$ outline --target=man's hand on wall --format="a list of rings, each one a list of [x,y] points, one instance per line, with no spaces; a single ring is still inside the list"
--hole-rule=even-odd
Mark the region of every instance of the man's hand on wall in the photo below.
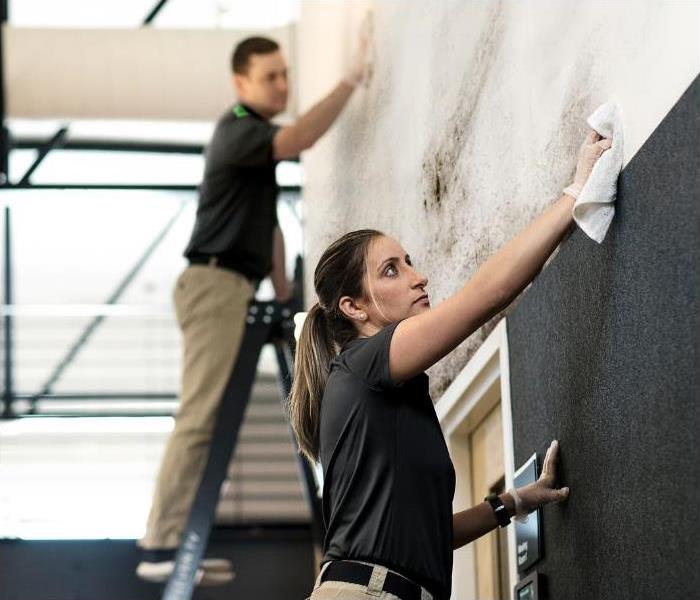
[[[350,86],[355,87],[365,81],[368,81],[371,76],[371,72],[370,49],[372,33],[372,12],[367,12],[364,17],[360,26],[359,31],[357,45],[351,61],[343,80]]]

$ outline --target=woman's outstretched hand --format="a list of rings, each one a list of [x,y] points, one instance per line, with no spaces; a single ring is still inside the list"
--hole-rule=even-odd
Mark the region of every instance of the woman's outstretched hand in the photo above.
[[[603,138],[595,131],[590,131],[579,150],[579,154],[576,171],[573,183],[563,191],[567,194],[577,199],[589,177],[593,167],[604,151],[610,148],[612,144],[612,140],[608,138]]]
[[[523,511],[531,512],[544,505],[551,503],[556,503],[561,502],[567,499],[569,494],[569,487],[563,487],[558,489],[554,487],[556,476],[556,467],[558,456],[559,445],[556,440],[551,443],[546,454],[541,474],[538,480],[533,483],[518,489],[517,492],[523,504]]]

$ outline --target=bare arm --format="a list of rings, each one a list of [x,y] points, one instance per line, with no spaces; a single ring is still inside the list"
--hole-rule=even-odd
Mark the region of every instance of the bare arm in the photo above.
[[[581,146],[573,185],[568,187],[565,194],[524,230],[487,261],[461,290],[434,309],[402,321],[396,329],[391,343],[389,360],[391,376],[398,383],[418,374],[442,358],[477,329],[511,302],[534,278],[565,235],[573,221],[572,212],[576,195],[585,183],[596,161],[612,143],[610,139],[602,139],[595,131],[591,131]]]
[[[483,502],[473,507],[459,512],[453,515],[453,551],[490,532],[498,526],[494,511],[488,502]],[[499,496],[506,508],[508,515],[512,517],[515,514],[513,497],[508,493],[504,493]]]
[[[406,380],[420,373],[443,357],[515,298],[534,278],[565,235],[572,222],[573,199],[565,194],[524,230],[486,261],[470,281],[457,293],[433,309],[402,321],[395,331],[390,348],[390,371],[393,379],[398,382]]]
[[[348,83],[342,80],[328,95],[312,107],[292,125],[280,128],[273,139],[273,152],[275,160],[294,157],[302,151],[311,147],[329,128],[340,113],[355,89]]]
[[[285,266],[286,262],[284,237],[279,226],[276,226],[273,235],[273,268],[270,277],[275,292],[276,298],[279,302],[285,302],[289,300],[291,295],[290,287],[287,279]]]
[[[546,453],[541,474],[537,481],[517,490],[522,503],[520,514],[528,514],[540,507],[552,503],[564,502],[569,496],[569,487],[556,488],[555,483],[559,449],[558,441],[552,441]],[[494,511],[488,502],[484,502],[453,515],[453,549],[457,549],[488,533],[498,526]],[[513,517],[516,513],[514,496],[509,492],[498,495],[505,507],[509,517]]]
[[[311,147],[330,127],[343,109],[355,88],[359,84],[368,77],[368,68],[367,57],[371,25],[370,15],[366,14],[359,31],[358,44],[353,59],[344,77],[329,94],[312,107],[291,126],[283,127],[278,131],[273,141],[273,155],[276,160],[298,156],[300,152]]]

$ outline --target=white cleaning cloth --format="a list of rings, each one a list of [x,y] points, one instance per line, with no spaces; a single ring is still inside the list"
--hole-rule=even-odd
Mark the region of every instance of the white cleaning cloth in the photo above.
[[[612,139],[612,146],[602,154],[595,164],[574,205],[573,216],[576,223],[587,235],[598,243],[603,241],[615,213],[614,203],[617,195],[617,180],[622,167],[623,155],[623,132],[620,111],[615,103],[609,102],[602,105],[591,114],[587,120],[589,126],[603,137]]]

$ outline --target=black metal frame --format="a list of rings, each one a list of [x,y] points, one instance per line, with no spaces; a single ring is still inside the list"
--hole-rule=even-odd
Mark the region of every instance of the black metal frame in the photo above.
[[[89,322],[57,364],[42,386],[39,392],[31,398],[30,414],[34,414],[37,401],[51,393],[54,386],[60,379],[66,369],[75,358],[91,336],[104,320],[104,315],[97,315]],[[180,217],[185,207],[184,201],[165,226],[152,241],[123,279],[103,304],[108,305],[116,304],[119,299],[130,285]]]
[[[167,0],[159,0],[153,8],[145,18],[142,26],[147,26],[151,24],[167,2]]]
[[[22,185],[18,184],[0,185],[0,190],[5,189],[60,190],[118,190],[133,191],[137,190],[148,191],[185,191],[196,192],[198,189],[198,185],[156,184],[65,184],[55,183],[57,184],[28,184]],[[301,192],[301,186],[279,186],[281,192]]]
[[[8,15],[8,0],[0,0],[0,183],[9,182],[9,133],[5,123],[5,77],[3,49],[4,49],[3,31]],[[4,358],[3,364],[4,372],[4,389],[2,397],[3,405],[2,417],[11,416],[11,403],[14,391],[13,372],[13,321],[10,315],[5,315],[3,319],[4,335],[3,334]],[[6,305],[11,305],[13,301],[12,288],[11,228],[11,214],[10,207],[6,205],[4,213],[4,296],[3,300]]]
[[[91,139],[67,139],[61,147],[66,150],[122,151],[187,154],[202,154],[205,148],[204,144],[173,142],[155,142],[136,140]],[[12,144],[13,149],[38,149],[46,142],[42,138],[25,137],[14,140]]]
[[[260,310],[251,313],[237,361],[224,395],[209,458],[177,559],[175,571],[165,591],[164,598],[191,598],[197,565],[208,540],[222,483],[234,449],[256,372],[259,353],[264,343],[274,343],[279,364],[283,402],[291,388],[292,356],[294,349],[292,306],[282,307],[273,302],[253,304]],[[53,149],[200,154],[205,150],[203,144],[109,140],[83,140],[69,139],[67,126],[62,127],[49,139],[26,138],[13,141],[6,126],[2,24],[7,21],[8,0],[0,0],[0,190],[22,189],[49,190],[55,189],[118,190],[197,191],[197,185],[141,184],[32,184],[31,177]],[[116,400],[176,400],[176,394],[58,394],[51,391],[54,385],[104,318],[100,315],[91,321],[62,358],[37,394],[15,394],[13,374],[14,367],[13,316],[10,310],[3,317],[4,369],[1,418],[39,418],[34,413],[39,400],[75,401],[95,399]],[[317,550],[321,544],[323,529],[318,486],[312,468],[298,452],[296,456],[306,498],[311,508],[313,533]],[[4,305],[13,306],[11,208],[7,206],[4,212]],[[107,304],[115,303],[178,218],[184,207],[184,202],[109,298]],[[9,154],[12,149],[38,149],[37,157],[16,185],[9,181]],[[18,400],[30,401],[31,409],[27,415],[15,415],[12,404]],[[158,0],[144,21],[143,26],[150,25],[168,0]],[[246,455],[246,461],[271,462],[277,457],[266,455]],[[302,292],[300,259],[297,264],[297,292]],[[282,192],[301,192],[301,186],[280,186]],[[168,415],[172,412],[152,412],[148,413],[130,413],[134,416]],[[101,412],[100,416],[125,415],[130,414],[120,411],[112,413]],[[76,414],[46,414],[53,417],[73,417],[82,415]],[[262,481],[267,476],[263,474],[254,478]],[[296,309],[302,306],[298,294]],[[296,439],[292,434],[292,442],[296,450]],[[269,523],[254,527],[269,527]],[[195,530],[202,535],[191,535]]]
[[[8,181],[9,173],[8,164],[10,144],[10,139],[9,132],[5,124],[6,103],[5,102],[5,83],[4,52],[3,27],[8,18],[8,0],[0,0],[0,184],[4,184]]]
[[[67,125],[61,127],[50,139],[26,138],[12,141],[4,125],[4,113],[0,113],[7,146],[1,148],[0,167],[4,176],[4,183],[0,183],[0,190],[85,190],[172,191],[197,192],[198,185],[148,184],[33,184],[30,177],[53,149],[76,150],[105,150],[125,152],[179,153],[196,154],[204,152],[204,145],[179,143],[111,140],[69,140]],[[14,368],[13,328],[14,322],[11,313],[3,317],[4,333],[4,390],[2,396],[3,408],[0,418],[12,418],[24,416],[36,416],[36,405],[39,400],[60,399],[88,399],[87,395],[78,394],[57,396],[53,394],[51,389],[94,331],[105,318],[101,316],[96,317],[86,326],[37,393],[32,395],[19,395],[14,392],[13,372]],[[37,149],[37,157],[18,183],[14,184],[9,181],[8,161],[10,149]],[[108,300],[106,304],[113,304],[131,282],[184,209],[184,202],[177,213],[146,250],[141,258]],[[12,286],[11,212],[9,205],[5,210],[5,227],[4,302],[7,307],[13,305]],[[27,414],[17,415],[13,409],[14,401],[28,399],[31,405]],[[301,186],[280,186],[280,192],[297,193],[301,191]],[[104,394],[105,399],[122,399],[124,394]],[[147,416],[162,415],[162,411],[130,414]],[[138,396],[143,399],[151,399],[154,395],[146,393]],[[175,394],[169,394],[166,399],[176,398]],[[0,101],[0,111],[5,107]],[[127,399],[136,399],[136,394]]]
[[[198,568],[207,546],[214,520],[222,483],[235,448],[255,377],[257,364],[262,347],[267,343],[274,343],[278,360],[282,402],[291,390],[291,368],[295,344],[293,315],[299,306],[281,306],[274,302],[253,302],[249,308],[246,327],[237,358],[223,395],[211,441],[209,454],[199,487],[197,491],[175,560],[175,567],[164,589],[162,600],[188,600],[192,597]],[[299,452],[294,434],[291,439],[295,447],[299,472],[306,498],[311,510],[313,539],[318,550],[321,546],[324,534],[319,488],[310,465]]]
[[[186,154],[202,154],[206,148],[205,144],[168,141],[118,140],[106,138],[76,138],[72,139],[68,138],[62,143],[61,148],[67,150],[121,151]],[[39,149],[46,144],[46,139],[28,136],[12,140],[12,149]],[[285,158],[284,162],[299,162],[299,157]]]
[[[197,191],[198,186],[193,184],[108,184],[75,183],[65,184],[59,183],[37,184],[31,182],[31,176],[50,152],[55,149],[127,152],[141,152],[165,154],[202,154],[205,149],[204,144],[168,142],[130,141],[103,139],[68,139],[68,126],[63,126],[49,139],[27,137],[8,142],[7,154],[4,158],[6,165],[10,149],[34,149],[38,151],[38,155],[34,162],[17,183],[10,183],[7,165],[2,173],[6,174],[4,182],[0,182],[0,189],[25,189],[44,190],[61,189],[110,190]],[[302,187],[298,185],[288,185],[279,187],[281,192],[299,193]],[[288,162],[298,162],[298,157],[284,160]]]
[[[13,329],[14,323],[11,315],[7,314],[3,317],[4,332],[3,336],[4,348],[4,378],[3,407],[2,417],[7,418],[12,416],[12,403],[14,396],[13,365]],[[4,288],[4,301],[5,305],[9,306],[13,304],[11,246],[11,216],[10,207],[6,206],[4,211],[5,221],[5,228],[4,237],[5,241]]]
[[[18,186],[29,185],[30,178],[51,150],[62,147],[67,139],[68,127],[64,126],[59,129],[47,142],[39,147],[37,157],[33,163],[28,169],[18,183]]]

